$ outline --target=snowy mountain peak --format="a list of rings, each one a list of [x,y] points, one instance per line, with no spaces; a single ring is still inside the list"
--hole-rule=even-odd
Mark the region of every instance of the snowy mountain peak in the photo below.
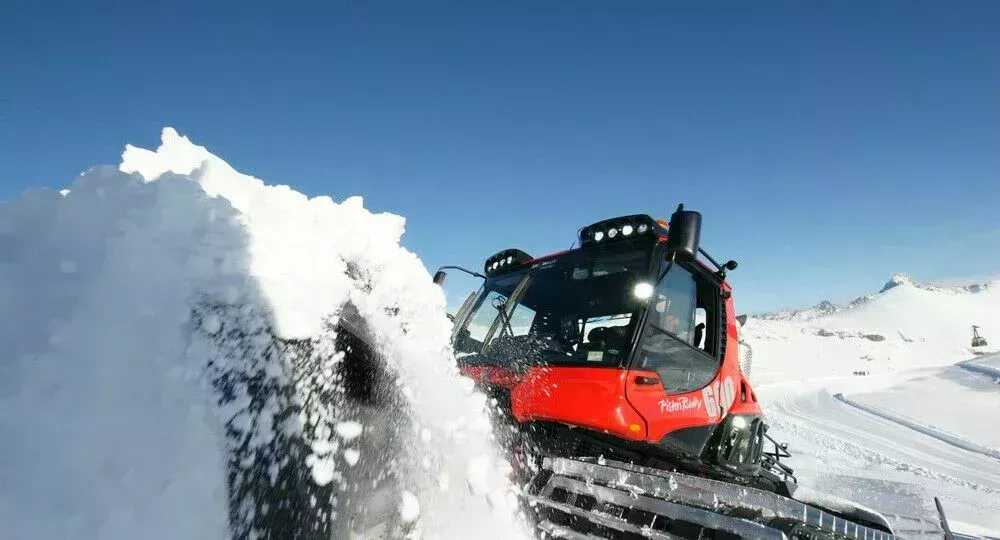
[[[908,275],[897,273],[888,281],[887,281],[879,293],[883,293],[891,289],[901,285],[912,286],[916,286],[916,284]]]
[[[823,300],[813,307],[814,310],[826,312],[835,311],[839,308],[832,302],[828,300]]]
[[[784,320],[807,321],[852,311],[860,307],[882,298],[888,292],[902,289],[917,290],[948,295],[981,293],[989,290],[1000,281],[996,279],[991,280],[987,279],[953,281],[949,283],[918,283],[909,276],[902,273],[897,273],[877,292],[858,297],[848,302],[840,304],[824,300],[808,308],[798,308],[786,309],[778,311],[752,314],[754,318],[769,320]]]

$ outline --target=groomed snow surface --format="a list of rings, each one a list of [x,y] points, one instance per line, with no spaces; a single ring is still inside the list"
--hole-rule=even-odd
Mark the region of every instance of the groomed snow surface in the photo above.
[[[228,538],[232,530],[252,536],[276,512],[310,524],[328,522],[361,486],[350,483],[350,473],[374,462],[365,438],[396,441],[377,465],[389,481],[384,504],[409,533],[441,538],[520,537],[524,531],[509,505],[510,495],[488,434],[484,400],[455,370],[447,340],[450,328],[443,295],[417,257],[399,245],[405,220],[392,214],[371,214],[357,197],[338,203],[325,196],[313,198],[239,173],[219,158],[168,128],[155,152],[127,146],[120,167],[91,168],[63,191],[34,190],[0,207],[0,441],[0,538]],[[344,385],[334,373],[344,355],[334,352],[335,324],[350,310],[391,378],[399,412],[364,416],[363,408],[338,406]],[[294,511],[264,495],[282,490],[296,495]],[[232,471],[235,496],[230,501],[226,475]]]
[[[788,442],[793,456],[789,461],[801,484],[861,503],[886,514],[906,537],[920,537],[919,531],[938,531],[933,497],[940,497],[953,529],[1000,537],[1000,441],[996,424],[1000,414],[1000,355],[994,355],[1000,332],[1000,281],[944,287],[918,284],[904,276],[895,276],[882,290],[841,306],[826,302],[808,309],[749,317],[742,334],[753,349],[752,377],[777,440]],[[978,325],[991,346],[972,349],[972,324]]]

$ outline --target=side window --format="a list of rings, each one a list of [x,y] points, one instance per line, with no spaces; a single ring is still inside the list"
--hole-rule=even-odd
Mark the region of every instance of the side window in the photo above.
[[[689,271],[675,264],[660,283],[656,291],[652,306],[651,322],[661,330],[666,330],[688,344],[694,345],[695,312],[697,295],[697,285],[694,277]]]
[[[535,311],[522,304],[518,304],[511,315],[510,320],[512,335],[516,337],[523,336],[528,334],[536,315]]]
[[[693,274],[685,268],[675,265],[660,284],[655,292],[646,330],[634,366],[638,369],[656,371],[667,393],[682,393],[702,388],[714,378],[721,364],[717,357],[719,334],[717,330],[720,317],[718,298],[718,285],[703,276]]]

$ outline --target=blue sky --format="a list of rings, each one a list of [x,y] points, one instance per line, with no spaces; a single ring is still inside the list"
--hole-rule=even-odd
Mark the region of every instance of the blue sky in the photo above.
[[[642,212],[666,217],[679,201],[705,214],[703,245],[719,258],[741,261],[732,277],[739,309],[750,311],[844,299],[876,289],[896,271],[921,279],[1000,274],[1000,3],[992,1],[788,2],[436,2],[212,3],[212,7],[117,2],[71,7],[66,2],[2,2],[0,16],[0,200],[9,200],[29,186],[61,187],[91,164],[117,163],[124,143],[155,147],[162,126],[172,126],[250,174],[312,194],[364,195],[368,208],[407,216],[405,243],[431,267],[456,262],[476,268],[494,251],[515,246],[537,255],[570,247],[578,227],[610,216]],[[454,278],[448,288],[454,302],[473,282]]]

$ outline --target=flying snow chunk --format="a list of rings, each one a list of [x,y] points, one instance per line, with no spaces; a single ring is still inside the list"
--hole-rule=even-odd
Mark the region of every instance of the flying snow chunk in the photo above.
[[[490,464],[488,455],[479,455],[470,459],[467,468],[467,482],[470,489],[473,493],[478,494],[484,493],[488,490],[487,477],[486,479]]]
[[[352,421],[348,421],[344,422],[341,422],[336,425],[335,429],[338,435],[345,440],[349,441],[354,439],[361,435],[363,427],[360,423]]]
[[[320,456],[325,456],[337,450],[338,446],[337,441],[325,440],[319,440],[312,442],[311,447],[314,453]]]
[[[399,507],[399,512],[401,520],[405,523],[410,523],[414,521],[419,517],[420,511],[419,501],[414,494],[408,491],[403,491],[401,495],[401,501]]]
[[[216,335],[221,329],[222,324],[218,315],[212,313],[205,316],[202,321],[201,324],[203,331],[210,335]]]
[[[343,453],[344,458],[347,463],[352,467],[358,463],[360,456],[360,451],[356,449],[346,449]]]
[[[311,463],[312,476],[315,483],[320,486],[324,486],[330,483],[333,479],[335,475],[335,468],[333,459],[327,458],[317,458]]]

